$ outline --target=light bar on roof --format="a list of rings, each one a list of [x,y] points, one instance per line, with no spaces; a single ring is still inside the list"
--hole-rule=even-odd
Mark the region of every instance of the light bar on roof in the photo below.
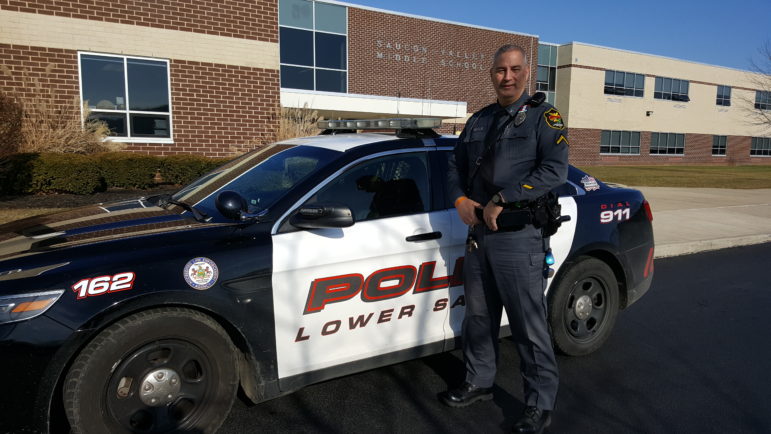
[[[390,119],[375,119],[353,120],[322,120],[317,123],[318,128],[328,130],[375,130],[392,129],[396,130],[411,129],[429,129],[441,127],[441,119],[437,118],[392,118]]]

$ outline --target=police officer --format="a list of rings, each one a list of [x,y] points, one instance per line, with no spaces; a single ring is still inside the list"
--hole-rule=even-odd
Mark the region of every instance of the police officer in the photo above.
[[[498,344],[502,308],[506,309],[512,333],[521,361],[520,369],[524,384],[525,411],[514,426],[514,433],[540,433],[549,424],[558,388],[558,372],[546,318],[545,283],[545,254],[549,243],[531,220],[533,202],[566,181],[568,166],[568,148],[567,133],[559,112],[541,98],[530,97],[526,91],[531,72],[525,51],[517,45],[504,45],[496,51],[490,73],[492,84],[497,95],[497,102],[482,109],[469,119],[455,147],[448,174],[449,187],[461,220],[469,226],[469,239],[464,264],[466,311],[462,331],[466,376],[463,385],[440,394],[440,399],[451,407],[463,407],[478,401],[492,399],[492,391],[499,351]]]

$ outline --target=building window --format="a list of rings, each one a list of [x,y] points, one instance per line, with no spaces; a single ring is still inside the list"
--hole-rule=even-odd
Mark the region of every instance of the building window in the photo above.
[[[713,136],[712,155],[715,156],[719,156],[726,155],[727,140],[727,136],[719,136]]]
[[[640,149],[640,132],[632,131],[615,131],[603,130],[601,133],[601,139],[600,152],[603,154],[616,154],[639,155]]]
[[[750,152],[750,156],[771,156],[771,138],[765,137],[753,137],[752,140]]]
[[[287,88],[347,93],[347,7],[306,0],[279,0],[280,76],[281,88]]]
[[[628,96],[643,97],[644,91],[644,75],[626,72],[606,70],[605,75],[604,93],[611,95],[621,95]]]
[[[725,106],[730,106],[731,92],[731,87],[718,85],[717,90],[716,105]]]
[[[538,62],[536,84],[536,90],[546,93],[547,98],[547,102],[554,105],[556,85],[556,77],[557,55],[558,46],[543,44],[539,44],[538,53]]]
[[[683,134],[669,133],[655,133],[651,133],[650,154],[684,155],[684,149],[685,135]]]
[[[167,60],[162,60],[87,53],[79,53],[81,102],[90,109],[89,118],[104,121],[110,129],[113,136],[122,138],[161,139],[171,139],[171,115],[169,87],[169,64]]]
[[[762,110],[771,110],[771,91],[756,91],[756,96],[754,108]]]
[[[655,82],[654,99],[661,99],[686,102],[690,100],[688,95],[689,91],[689,81],[662,77],[656,77]]]

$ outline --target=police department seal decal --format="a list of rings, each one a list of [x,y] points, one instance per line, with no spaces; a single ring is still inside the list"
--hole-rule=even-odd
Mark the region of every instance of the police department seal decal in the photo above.
[[[564,123],[562,118],[559,112],[555,108],[551,108],[544,113],[545,120],[548,126],[554,129],[560,130],[564,129]]]
[[[598,183],[595,178],[588,175],[585,175],[581,180],[582,185],[583,183],[584,188],[586,191],[590,191],[599,190],[600,188],[599,184]]]
[[[205,290],[211,288],[217,281],[219,273],[217,265],[210,259],[203,257],[199,257],[192,259],[185,265],[183,274],[184,278],[188,285],[197,290]]]

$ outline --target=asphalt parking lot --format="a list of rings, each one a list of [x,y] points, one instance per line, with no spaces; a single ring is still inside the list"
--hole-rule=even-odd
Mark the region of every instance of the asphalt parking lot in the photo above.
[[[767,243],[657,260],[655,281],[650,293],[620,315],[613,335],[599,352],[580,358],[559,357],[561,384],[558,406],[550,433],[588,434],[607,433],[771,433],[771,376],[768,372],[771,349],[767,344],[771,339],[771,291],[763,274],[771,260],[771,243]],[[513,344],[502,344],[501,371],[497,379],[494,400],[462,409],[449,409],[437,401],[436,394],[460,379],[462,368],[459,351],[429,357],[310,386],[291,395],[251,407],[237,402],[221,433],[273,432],[378,433],[408,432],[508,432],[521,408],[521,381],[516,370],[518,360]]]

